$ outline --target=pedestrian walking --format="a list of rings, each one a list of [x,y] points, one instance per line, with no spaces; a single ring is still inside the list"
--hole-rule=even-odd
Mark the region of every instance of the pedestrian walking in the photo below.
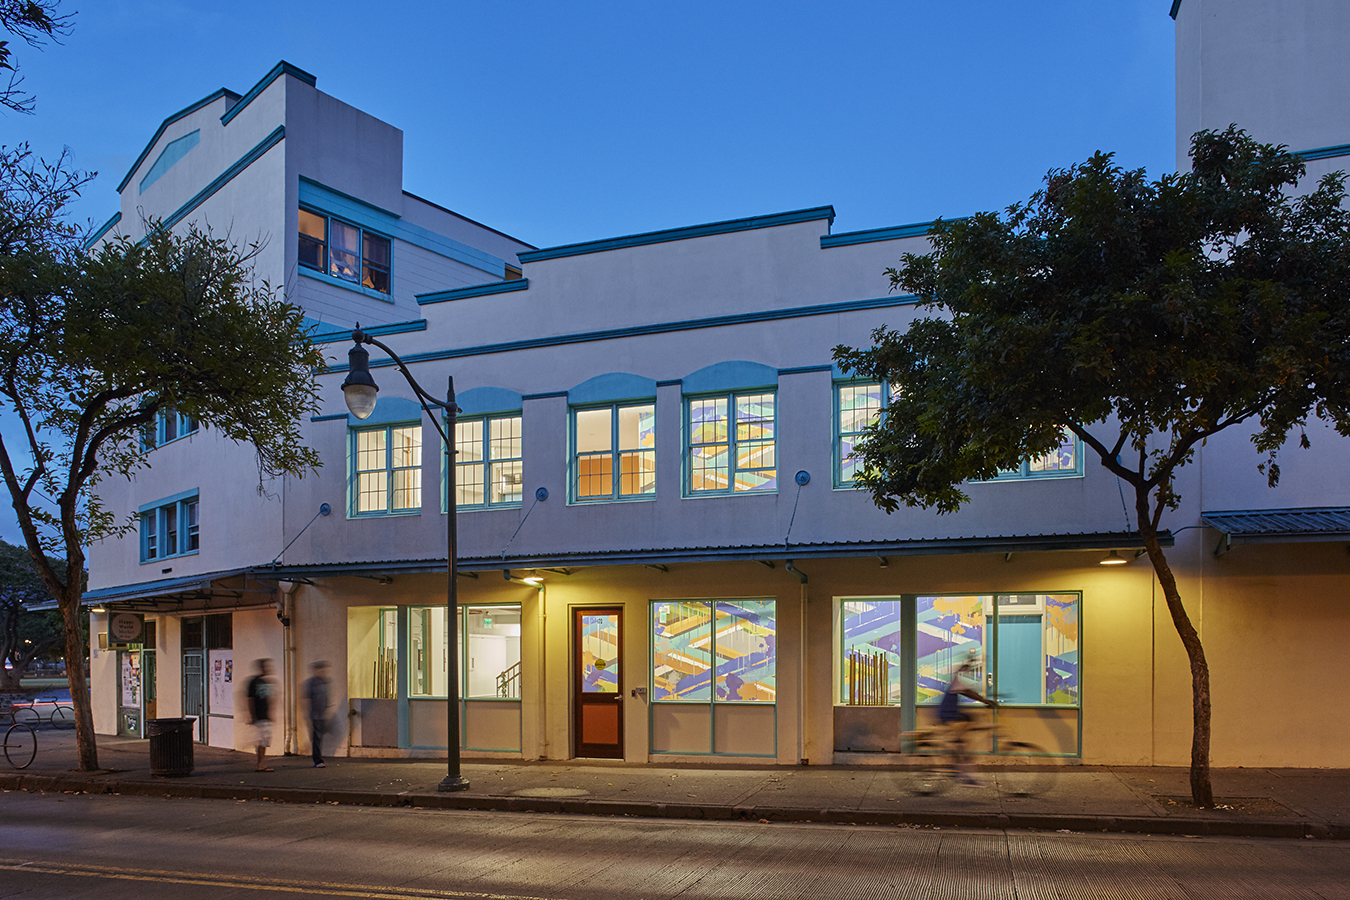
[[[246,693],[251,724],[253,728],[256,751],[256,772],[270,772],[274,770],[264,765],[264,759],[272,738],[271,700],[275,692],[275,686],[270,678],[271,660],[266,658],[256,660],[257,673],[249,680]]]
[[[304,682],[303,691],[307,705],[311,729],[312,756],[314,767],[319,768],[325,767],[322,752],[323,737],[328,729],[329,687],[327,662],[320,660],[311,665],[311,677]]]

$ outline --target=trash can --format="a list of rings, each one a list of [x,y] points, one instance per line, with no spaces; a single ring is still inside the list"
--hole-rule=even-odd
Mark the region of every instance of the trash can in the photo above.
[[[193,736],[195,717],[179,718],[152,718],[146,720],[147,736],[149,740],[150,769],[152,776],[169,777],[189,776],[194,770]]]

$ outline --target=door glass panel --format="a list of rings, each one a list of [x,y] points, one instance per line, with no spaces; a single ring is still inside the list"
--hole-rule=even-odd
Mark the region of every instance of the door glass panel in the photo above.
[[[582,667],[582,692],[587,693],[617,693],[619,681],[618,641],[619,635],[619,616],[615,614],[582,614],[580,660]]]

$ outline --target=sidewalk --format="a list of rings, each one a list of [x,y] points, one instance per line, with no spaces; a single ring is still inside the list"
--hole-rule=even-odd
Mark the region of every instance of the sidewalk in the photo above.
[[[944,795],[923,797],[910,794],[910,772],[894,767],[690,766],[564,762],[472,761],[461,767],[471,787],[465,792],[437,793],[435,787],[447,772],[444,760],[330,758],[325,769],[314,769],[306,756],[268,757],[273,773],[254,772],[252,755],[195,745],[195,772],[179,779],[150,776],[148,741],[99,736],[99,758],[105,772],[77,773],[73,731],[40,730],[37,758],[27,770],[15,771],[0,756],[0,789],[82,792],[451,809],[674,818],[932,827],[1016,828],[1077,831],[1350,839],[1350,769],[1217,769],[1213,772],[1217,809],[1191,809],[1185,768],[1066,766],[1052,791],[1038,798],[1014,798],[1001,791],[996,767],[981,772],[981,787],[955,786]]]

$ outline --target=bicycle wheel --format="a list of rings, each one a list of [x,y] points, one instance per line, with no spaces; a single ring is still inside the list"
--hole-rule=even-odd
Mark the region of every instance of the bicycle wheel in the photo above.
[[[75,715],[72,707],[59,705],[54,708],[50,718],[51,725],[55,728],[60,729],[67,729],[75,727]]]
[[[1058,762],[1039,746],[1030,743],[1015,741],[1004,744],[998,754],[1013,761],[1011,765],[998,771],[997,780],[1001,790],[1015,797],[1033,797],[1045,794],[1055,785],[1058,773]]]
[[[3,747],[6,758],[13,767],[23,769],[29,766],[35,757],[37,747],[36,732],[26,724],[10,725],[5,734]]]
[[[30,706],[24,707],[15,707],[12,714],[12,719],[14,724],[20,724],[35,728],[40,727],[42,720],[41,714],[34,708]]]
[[[911,775],[911,793],[922,796],[931,796],[944,793],[951,788],[954,780],[954,769],[949,755],[938,744],[929,743],[916,746],[914,754],[919,764]]]

